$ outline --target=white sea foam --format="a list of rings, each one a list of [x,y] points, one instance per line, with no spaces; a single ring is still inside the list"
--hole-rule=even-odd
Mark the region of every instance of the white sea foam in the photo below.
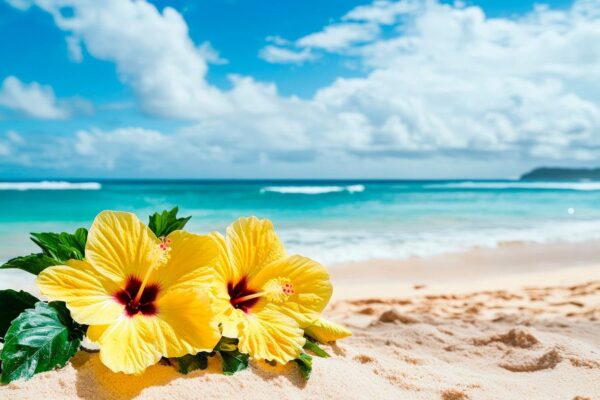
[[[79,182],[55,181],[41,181],[39,182],[0,182],[0,190],[11,191],[45,190],[100,190],[102,186],[100,183],[94,182]]]
[[[439,184],[433,184],[425,185],[425,188],[444,189],[531,189],[554,190],[597,191],[595,190],[600,190],[600,182],[526,182],[517,181],[513,182],[455,182]]]
[[[271,186],[265,187],[260,190],[261,193],[270,192],[285,194],[295,194],[314,195],[341,192],[347,192],[351,193],[362,192],[366,189],[364,185],[349,185],[347,186]]]
[[[400,227],[396,230],[387,228],[383,231],[345,231],[302,229],[279,230],[290,253],[297,253],[305,255],[327,264],[332,264],[350,261],[361,261],[378,258],[383,259],[401,259],[432,256],[445,253],[465,251],[474,248],[494,248],[504,243],[516,242],[536,243],[579,242],[600,239],[600,221],[579,221],[544,223],[527,226],[476,228],[472,227],[452,228],[437,230],[424,230],[404,229]]]

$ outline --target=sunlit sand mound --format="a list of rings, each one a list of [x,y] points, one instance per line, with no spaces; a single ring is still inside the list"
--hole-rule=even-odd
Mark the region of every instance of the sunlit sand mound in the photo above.
[[[324,398],[331,399],[437,399],[450,400],[475,399],[599,399],[600,392],[600,280],[569,286],[534,287],[517,290],[485,291],[467,294],[423,295],[408,299],[371,299],[339,301],[328,310],[329,317],[350,327],[355,335],[334,346],[324,346],[333,356],[327,360],[316,358],[311,379],[305,384],[294,366],[274,367],[264,364],[253,364],[251,368],[228,378],[220,374],[218,363],[212,362],[208,370],[181,375],[170,365],[156,365],[140,377],[111,374],[100,362],[96,354],[81,352],[65,370],[41,374],[26,382],[17,382],[0,388],[0,398],[17,399],[167,399],[229,398],[264,399]]]

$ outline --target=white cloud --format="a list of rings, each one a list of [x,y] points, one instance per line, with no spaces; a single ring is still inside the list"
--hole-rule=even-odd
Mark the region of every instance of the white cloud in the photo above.
[[[312,48],[323,49],[329,51],[333,51],[342,50],[358,43],[368,42],[377,38],[380,32],[378,25],[374,24],[340,23],[325,27],[322,31],[310,34],[301,38],[296,42],[297,46],[304,48]]]
[[[17,132],[13,130],[9,130],[6,135],[9,142],[13,143],[17,145],[23,144],[25,141],[23,137]]]
[[[28,0],[7,0],[5,1],[13,7],[23,11],[29,9],[32,3]]]
[[[0,141],[0,156],[1,156],[5,157],[10,155],[11,154],[11,150],[9,146],[5,143],[2,141]]]
[[[0,106],[8,108],[34,118],[45,119],[64,119],[68,117],[69,113],[64,108],[59,105],[52,89],[50,86],[45,86],[35,82],[28,84],[22,82],[17,78],[13,76],[5,78],[0,89]]]
[[[18,154],[19,147],[25,143],[23,137],[13,130],[8,130],[4,138],[0,137],[0,154],[3,158],[0,162],[5,163],[9,163],[17,161],[23,158]]]
[[[267,36],[265,40],[278,46],[282,46],[291,44],[291,42],[277,35],[273,35],[271,36]]]
[[[134,88],[144,109],[149,113],[170,117],[195,119],[203,116],[228,111],[228,104],[222,93],[205,81],[208,61],[215,61],[214,54],[207,54],[208,46],[198,49],[189,37],[187,25],[182,16],[173,8],[167,7],[160,13],[154,5],[141,1],[108,0],[104,1],[68,0],[31,0],[34,4],[52,14],[58,27],[76,38],[85,45],[87,52],[94,57],[115,62],[120,79]],[[71,49],[71,56],[78,57],[78,52]],[[72,9],[70,13],[64,13],[64,9]]]
[[[322,50],[355,56],[370,72],[363,78],[338,79],[331,85],[320,89],[310,102],[333,119],[352,113],[355,122],[353,131],[339,129],[337,135],[343,142],[351,135],[346,151],[365,156],[386,156],[409,157],[418,154],[450,154],[476,157],[494,153],[501,157],[530,157],[549,160],[588,160],[600,144],[600,52],[595,44],[600,42],[600,0],[584,0],[563,11],[538,6],[529,14],[514,18],[487,18],[480,8],[445,5],[432,1],[379,1],[350,10],[343,18],[354,25],[392,24],[395,33],[384,39],[378,37],[348,46],[341,40],[338,45],[321,46]],[[318,37],[341,23],[335,23],[314,34],[310,34],[295,42],[295,46],[313,44],[305,39]]]
[[[220,65],[224,65],[230,62],[226,59],[221,57],[218,51],[212,47],[210,42],[206,41],[199,46],[198,49],[202,58],[207,62],[211,64]]]
[[[297,51],[284,48],[273,45],[268,45],[261,49],[259,53],[259,57],[270,63],[283,64],[301,64],[304,62],[313,60],[317,57],[311,53],[310,49],[305,49]]]
[[[105,6],[78,6],[74,18],[64,19],[47,1],[40,5],[54,13],[58,26],[79,36],[92,56],[115,61],[123,80],[135,89],[145,110],[154,114],[193,119],[192,123],[169,134],[138,128],[110,131],[80,130],[73,155],[108,168],[136,162],[149,168],[157,165],[156,154],[164,164],[186,168],[181,159],[236,163],[268,161],[307,162],[322,160],[338,165],[340,171],[363,160],[377,160],[440,157],[495,160],[586,161],[600,157],[600,4],[600,0],[580,0],[568,9],[535,8],[528,14],[512,18],[488,18],[480,8],[446,5],[435,2],[381,1],[349,11],[342,20],[291,43],[279,38],[271,40],[273,46],[299,52],[306,48],[352,56],[365,73],[362,77],[337,79],[308,99],[280,95],[275,85],[240,76],[231,76],[232,89],[220,91],[205,82],[207,59],[190,40],[185,22],[177,12],[168,8],[161,13],[146,2],[111,1]],[[362,26],[350,34],[339,26]],[[378,33],[381,25],[388,25],[384,39]]]
[[[422,2],[418,0],[398,1],[378,0],[370,4],[356,7],[347,13],[342,19],[343,20],[369,22],[384,25],[390,25],[396,22],[399,16],[409,14],[417,10]]]
[[[62,159],[66,155],[72,167],[89,170],[116,171],[125,171],[129,173],[143,171],[155,174],[164,174],[168,175],[173,171],[189,171],[191,167],[196,167],[208,162],[213,162],[223,156],[220,148],[209,144],[207,140],[196,137],[189,137],[185,131],[168,134],[156,130],[137,127],[125,127],[112,130],[104,130],[95,128],[77,131],[74,138],[67,141],[56,139],[63,147]],[[58,161],[50,153],[51,146],[43,152],[48,155],[46,163],[51,166]]]
[[[74,62],[79,63],[83,61],[83,52],[80,41],[77,37],[73,36],[67,36],[66,39],[67,47],[70,60]]]
[[[136,160],[144,165],[149,163],[153,157],[159,157],[161,152],[169,150],[170,143],[167,137],[158,131],[139,128],[122,128],[107,132],[96,129],[88,130],[81,130],[76,133],[76,139],[74,145],[75,154],[94,163],[97,168],[114,169],[120,161],[125,160],[129,161]]]
[[[278,36],[270,36],[266,38],[267,42],[272,42],[276,45],[267,45],[259,51],[259,56],[266,61],[272,63],[291,63],[300,64],[307,61],[315,61],[318,57],[313,50],[322,50],[330,52],[346,53],[358,44],[363,44],[374,41],[380,37],[382,25],[389,25],[395,22],[399,16],[415,10],[418,3],[411,0],[398,2],[383,0],[377,0],[375,3],[355,8],[342,17],[342,21],[326,26],[321,30],[304,36],[294,41],[290,41]]]

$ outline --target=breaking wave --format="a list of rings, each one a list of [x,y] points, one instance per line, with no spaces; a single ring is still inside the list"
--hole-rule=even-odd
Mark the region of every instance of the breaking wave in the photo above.
[[[39,182],[0,182],[0,190],[24,191],[35,190],[100,190],[102,186],[97,182],[76,182],[78,183],[63,181],[41,181]]]
[[[270,192],[284,194],[293,194],[316,195],[330,193],[346,192],[351,193],[363,192],[365,189],[365,185],[349,185],[347,186],[270,186],[262,188],[259,192],[263,193]]]

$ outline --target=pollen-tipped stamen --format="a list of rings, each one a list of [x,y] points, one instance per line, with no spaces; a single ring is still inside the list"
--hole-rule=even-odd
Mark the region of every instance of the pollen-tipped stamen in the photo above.
[[[160,242],[158,246],[162,253],[158,263],[156,263],[146,270],[146,274],[143,279],[140,287],[133,301],[134,304],[138,304],[142,296],[144,290],[148,282],[150,276],[155,269],[160,265],[168,260],[168,254],[170,250],[170,246],[171,240],[166,237],[160,237]]]
[[[265,290],[232,299],[230,300],[232,305],[240,304],[249,300],[265,297],[277,303],[280,303],[286,300],[287,298],[295,293],[293,284],[286,278],[279,278],[271,280],[265,284],[264,288]]]

